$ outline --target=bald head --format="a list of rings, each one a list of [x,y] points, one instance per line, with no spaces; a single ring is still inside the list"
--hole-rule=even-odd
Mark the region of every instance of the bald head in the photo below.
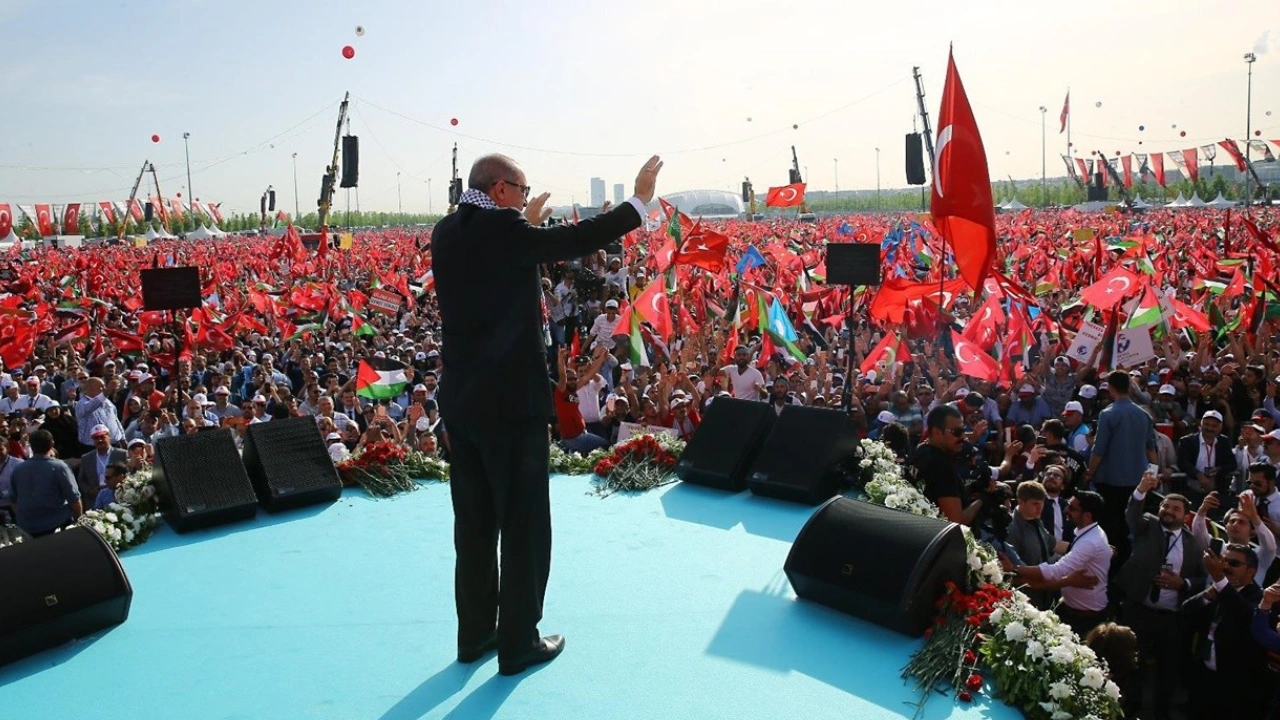
[[[528,190],[525,175],[516,162],[507,156],[499,154],[491,154],[480,157],[473,163],[468,180],[468,188],[486,193],[498,207],[520,209],[525,208]]]

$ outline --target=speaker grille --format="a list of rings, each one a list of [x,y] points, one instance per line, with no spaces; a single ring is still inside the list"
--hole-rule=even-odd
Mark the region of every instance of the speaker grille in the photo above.
[[[154,474],[167,520],[179,532],[234,520],[251,518],[256,513],[256,498],[229,429],[219,429],[160,440],[156,446],[156,464]]]
[[[748,478],[748,485],[754,493],[795,502],[818,504],[832,497],[839,490],[841,478],[840,463],[856,455],[858,439],[846,415],[839,410],[792,405],[787,405],[783,410],[764,444]]]
[[[934,603],[945,580],[962,581],[966,551],[960,526],[837,496],[822,506],[800,531],[784,567],[797,595],[907,634],[918,635],[929,625]]]
[[[707,409],[695,435],[689,442],[676,467],[676,472],[682,481],[733,491],[740,491],[746,488],[746,475],[774,421],[776,415],[768,403],[721,397],[714,400]]]
[[[258,498],[268,510],[273,510],[335,500],[341,495],[341,483],[314,418],[304,417],[281,419],[249,426],[244,451],[244,462]]]

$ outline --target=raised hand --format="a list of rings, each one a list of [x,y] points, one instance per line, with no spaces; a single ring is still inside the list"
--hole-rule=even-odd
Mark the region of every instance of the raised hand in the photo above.
[[[544,207],[549,197],[549,193],[544,192],[531,200],[526,206],[524,211],[524,215],[527,221],[532,225],[541,225],[552,215],[552,209]]]
[[[642,202],[646,204],[652,201],[655,192],[657,176],[663,165],[659,156],[654,155],[643,165],[636,178],[634,188],[634,195]]]

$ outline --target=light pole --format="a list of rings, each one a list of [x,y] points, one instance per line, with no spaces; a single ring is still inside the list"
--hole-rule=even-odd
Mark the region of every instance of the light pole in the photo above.
[[[838,158],[833,158],[834,166],[834,180],[835,192],[838,198],[839,189],[838,176]]]
[[[402,214],[401,183],[401,172],[397,171],[397,188],[398,210],[398,214]]]
[[[432,179],[428,177],[428,215],[432,214],[432,202],[431,193]]]
[[[1042,206],[1047,206],[1047,200],[1046,177],[1047,173],[1046,166],[1046,118],[1047,108],[1040,105],[1039,109],[1042,115],[1042,202]]]
[[[301,218],[300,213],[300,204],[298,194],[297,169],[297,152],[292,153],[293,167],[293,176],[295,191],[295,215],[294,222],[299,223]]]
[[[1246,123],[1246,135],[1245,145],[1246,149],[1245,198],[1245,206],[1250,205],[1252,197],[1251,182],[1251,175],[1248,171],[1250,166],[1251,154],[1251,139],[1252,135],[1251,120],[1251,88],[1252,66],[1256,59],[1255,53],[1249,52],[1243,56],[1248,68]]]
[[[185,155],[186,159],[186,167],[188,178],[188,183],[187,187],[188,195],[188,203],[190,204],[195,196],[192,189],[191,176],[189,154],[189,142],[190,132],[184,132],[183,134]],[[191,205],[193,213],[194,217],[194,205]]]
[[[876,180],[877,202],[877,208],[878,210],[882,209],[881,192],[880,167],[880,148],[875,148],[876,156]]]

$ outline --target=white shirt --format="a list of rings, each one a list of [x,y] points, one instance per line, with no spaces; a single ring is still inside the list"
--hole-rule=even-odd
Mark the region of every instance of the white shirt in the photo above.
[[[601,411],[599,397],[600,391],[605,385],[603,378],[598,374],[585,384],[580,383],[577,389],[579,410],[584,422],[591,423],[601,421]]]
[[[1183,531],[1182,526],[1173,531],[1168,531],[1162,527],[1162,540],[1164,532],[1174,532],[1167,546],[1163,565],[1169,566],[1171,571],[1181,575],[1184,561],[1183,548]],[[1179,610],[1180,604],[1177,591],[1161,588],[1157,602],[1153,604],[1149,601],[1145,601],[1147,605],[1164,610]],[[1132,497],[1140,502],[1145,500],[1146,494],[1135,490]],[[1209,546],[1206,540],[1205,547]]]
[[[1054,582],[1064,579],[1076,571],[1082,569],[1100,580],[1093,588],[1062,587],[1061,594],[1067,606],[1079,611],[1096,612],[1107,609],[1107,579],[1112,557],[1112,552],[1104,530],[1096,522],[1078,529],[1070,549],[1060,560],[1051,564],[1043,562],[1039,567],[1045,579]]]
[[[1258,538],[1256,549],[1258,557],[1258,569],[1254,579],[1260,586],[1264,586],[1266,574],[1277,555],[1276,537],[1265,524],[1259,524],[1253,528]],[[1211,539],[1205,517],[1197,513],[1193,519],[1192,528],[1192,534],[1205,548],[1209,547]]]
[[[1202,473],[1208,468],[1214,467],[1215,451],[1216,443],[1223,441],[1221,437],[1215,439],[1214,444],[1207,443],[1202,434],[1200,437],[1200,452],[1197,461],[1197,470]]]
[[[613,331],[617,324],[619,319],[616,315],[611,321],[606,314],[601,314],[596,317],[594,321],[588,337],[596,341],[605,345],[605,347],[612,348]]]
[[[44,394],[38,394],[33,397],[29,395],[23,395],[19,397],[15,404],[15,409],[20,410],[26,410],[31,409],[43,411],[50,407],[54,402],[50,397]]]
[[[740,374],[737,365],[728,365],[721,370],[731,379],[732,397],[749,400],[760,400],[762,396],[759,387],[764,386],[765,382],[764,376],[757,368],[750,366]]]
[[[13,398],[6,396],[0,399],[0,415],[8,415],[19,410],[24,406],[21,405],[22,401],[21,396]]]

